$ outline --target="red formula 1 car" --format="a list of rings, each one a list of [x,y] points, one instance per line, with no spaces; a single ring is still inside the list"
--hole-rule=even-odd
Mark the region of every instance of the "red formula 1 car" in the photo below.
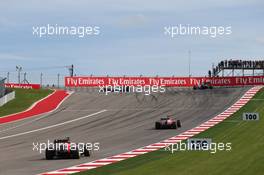
[[[168,117],[164,118],[162,118],[158,121],[155,122],[155,128],[158,129],[176,129],[181,127],[181,122],[180,120],[176,120],[172,118]]]
[[[66,139],[58,139],[54,140],[53,145],[47,148],[45,154],[47,160],[57,159],[68,158],[75,159],[79,159],[81,155],[82,156],[89,157],[90,155],[90,151],[85,148],[87,147],[84,147],[82,151],[79,150],[78,145],[77,143],[70,142],[70,140],[68,136]]]

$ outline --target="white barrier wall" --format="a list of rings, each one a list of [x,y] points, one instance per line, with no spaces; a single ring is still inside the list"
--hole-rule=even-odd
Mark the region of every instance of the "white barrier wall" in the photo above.
[[[14,91],[12,92],[11,92],[0,98],[0,106],[2,106],[6,103],[14,99],[15,97],[15,91]]]

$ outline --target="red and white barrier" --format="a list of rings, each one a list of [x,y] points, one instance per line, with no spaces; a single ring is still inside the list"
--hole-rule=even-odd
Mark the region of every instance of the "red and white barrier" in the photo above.
[[[263,86],[256,86],[247,91],[238,101],[226,110],[220,114],[209,120],[196,127],[186,131],[178,135],[162,141],[157,143],[152,144],[141,148],[137,149],[124,153],[107,158],[101,159],[86,163],[78,165],[49,172],[44,173],[39,175],[64,175],[77,173],[83,171],[85,171],[103,166],[121,161],[130,158],[150,152],[155,151],[168,146],[169,145],[174,144],[192,137],[208,129],[221,122],[232,115],[246,104]]]

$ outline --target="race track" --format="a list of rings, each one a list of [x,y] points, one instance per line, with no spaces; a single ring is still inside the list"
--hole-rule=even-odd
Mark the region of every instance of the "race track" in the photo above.
[[[70,97],[55,111],[51,114],[0,125],[0,148],[1,152],[0,161],[0,175],[32,175],[62,168],[98,159],[125,152],[166,139],[194,127],[203,122],[211,118],[233,104],[249,88],[220,88],[218,89],[200,91],[186,90],[170,90],[163,94],[156,94],[152,96],[148,96],[131,94],[112,94],[107,96],[100,94],[83,92],[75,93]],[[33,142],[46,143],[48,139],[51,141],[56,138],[62,138],[67,136],[71,137],[71,140],[75,142],[100,142],[100,151],[93,151],[91,158],[82,158],[79,160],[53,160],[49,161],[44,159],[44,154],[40,154],[36,151],[33,151]],[[181,120],[183,127],[177,130],[154,130],[154,122],[161,117],[167,115],[172,115]]]

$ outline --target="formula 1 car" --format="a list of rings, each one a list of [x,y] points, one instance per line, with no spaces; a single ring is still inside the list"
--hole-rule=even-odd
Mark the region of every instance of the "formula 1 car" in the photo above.
[[[211,83],[212,82],[203,82],[203,83],[193,86],[193,88],[194,90],[199,89],[203,90],[204,89],[213,89],[213,87]]]
[[[90,151],[85,148],[87,147],[84,147],[82,153],[78,148],[78,144],[76,143],[70,142],[70,140],[68,136],[67,138],[63,139],[55,139],[52,146],[46,148],[45,155],[47,160],[57,159],[68,158],[75,159],[79,159],[81,155],[82,156],[89,157],[90,155]]]
[[[172,118],[168,117],[164,118],[162,118],[158,121],[155,122],[155,128],[158,129],[176,129],[181,127],[181,122],[180,120],[176,120]]]

